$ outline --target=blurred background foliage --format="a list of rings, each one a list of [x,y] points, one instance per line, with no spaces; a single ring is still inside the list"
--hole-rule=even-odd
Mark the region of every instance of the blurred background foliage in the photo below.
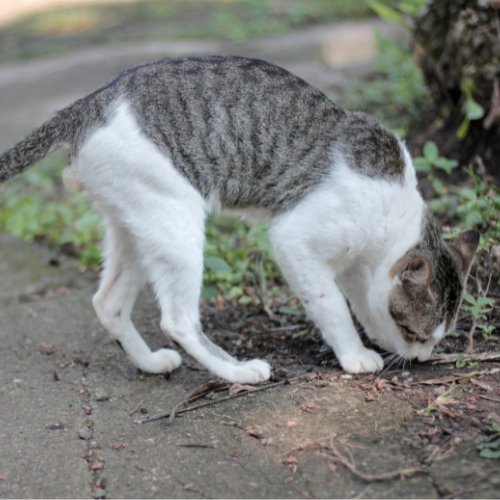
[[[0,31],[0,62],[61,53],[84,46],[93,46],[105,43],[112,43],[168,39],[213,39],[242,41],[253,37],[283,33],[289,30],[321,23],[346,19],[356,19],[370,15],[371,9],[365,0],[143,0],[116,3],[108,2],[77,6],[61,7],[24,16]]]

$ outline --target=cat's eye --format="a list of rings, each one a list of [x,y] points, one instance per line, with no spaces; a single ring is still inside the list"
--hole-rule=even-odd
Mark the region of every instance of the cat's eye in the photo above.
[[[425,338],[420,335],[407,326],[403,324],[399,323],[396,324],[403,333],[403,335],[408,342],[418,342],[424,344],[427,340],[427,338]]]

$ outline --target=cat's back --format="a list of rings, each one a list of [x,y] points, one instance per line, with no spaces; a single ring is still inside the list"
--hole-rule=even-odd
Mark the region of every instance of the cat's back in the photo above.
[[[383,128],[374,118],[364,114],[344,111],[318,90],[300,78],[280,67],[264,61],[239,57],[214,56],[167,59],[126,70],[110,85],[119,102],[126,101],[142,131],[171,160],[173,165],[203,196],[217,199],[227,208],[259,207],[276,212],[290,207],[318,186],[332,171],[336,153],[341,153],[351,167],[365,176],[394,180],[402,177],[404,166],[401,146],[393,134]]]
[[[167,152],[175,167],[207,197],[216,190],[224,205],[238,207],[257,205],[272,209],[292,203],[319,181],[327,170],[334,129],[345,115],[344,111],[313,86],[284,69],[264,61],[239,57],[214,56],[210,57],[168,59],[135,68],[123,74],[120,84],[144,132],[161,149]]]

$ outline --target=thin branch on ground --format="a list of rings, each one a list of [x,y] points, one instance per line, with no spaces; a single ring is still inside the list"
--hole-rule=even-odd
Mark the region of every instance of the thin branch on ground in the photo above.
[[[358,469],[353,460],[349,458],[344,454],[338,450],[334,443],[334,439],[332,438],[328,447],[324,448],[329,452],[328,454],[324,453],[320,455],[330,459],[332,458],[344,466],[354,475],[359,479],[366,482],[379,482],[398,478],[402,478],[421,473],[425,473],[424,469],[418,467],[414,467],[395,470],[377,474],[368,474],[363,472]]]
[[[472,354],[462,353],[440,354],[432,356],[432,357],[425,361],[425,363],[442,364],[454,364],[459,360],[467,362],[472,361],[472,362],[477,361],[483,362],[488,361],[500,361],[500,352],[485,352],[481,353],[476,353]]]
[[[231,386],[229,383],[221,380],[211,381],[202,384],[198,386],[189,394],[187,398],[181,401],[169,412],[170,414],[169,421],[172,422],[175,418],[180,409],[201,398],[212,392],[217,392],[221,390],[227,389]]]
[[[466,373],[462,373],[454,374],[438,378],[424,380],[410,383],[409,385],[441,385],[454,382],[458,382],[477,377],[482,376],[489,375],[493,375],[500,372],[500,368],[494,368],[489,370],[475,371]]]
[[[273,388],[278,386],[296,383],[303,379],[305,375],[301,375],[293,378],[257,387],[251,391],[242,391],[235,394],[223,397],[184,408],[174,409],[182,405],[177,405],[173,410],[148,417],[141,420],[136,420],[136,423],[142,424],[166,418],[171,418],[171,414],[175,416],[202,408],[218,404],[230,400],[234,399],[261,391]]]
[[[496,403],[500,403],[500,398],[491,397],[486,395],[480,394],[479,393],[478,397],[485,400],[491,401]]]
[[[128,414],[130,416],[137,412],[141,407],[144,403],[144,400],[142,400],[130,410]]]

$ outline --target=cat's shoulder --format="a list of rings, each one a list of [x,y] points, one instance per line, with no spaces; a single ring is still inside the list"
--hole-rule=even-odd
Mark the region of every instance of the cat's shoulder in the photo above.
[[[411,161],[402,142],[394,133],[387,129],[373,116],[363,112],[349,112],[345,117],[339,130],[339,136],[337,140],[337,149],[347,160],[350,167],[369,177],[403,181],[407,168],[411,165]]]

